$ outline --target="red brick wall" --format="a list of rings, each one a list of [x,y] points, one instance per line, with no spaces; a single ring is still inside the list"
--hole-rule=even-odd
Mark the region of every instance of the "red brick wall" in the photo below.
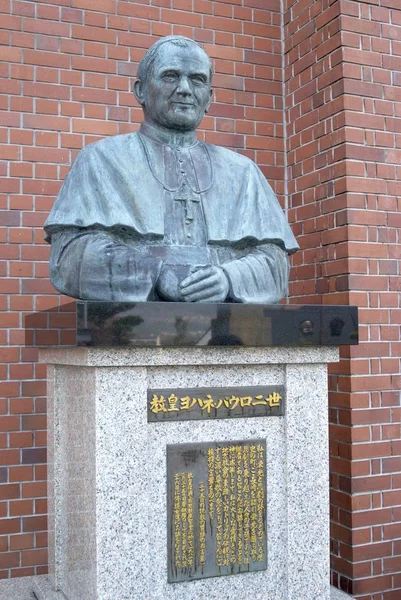
[[[202,125],[202,135],[207,141],[230,147],[245,153],[259,163],[281,198],[284,192],[284,155],[282,101],[281,14],[279,0],[145,0],[141,1],[91,0],[50,0],[46,2],[0,0],[0,209],[0,273],[3,278],[0,293],[0,363],[0,484],[0,578],[46,572],[46,395],[45,367],[36,363],[37,349],[31,344],[71,342],[70,332],[59,332],[54,328],[71,326],[73,322],[69,300],[58,295],[48,281],[49,246],[43,242],[42,226],[76,152],[85,145],[101,137],[135,130],[142,114],[131,92],[138,61],[146,50],[160,35],[183,34],[202,42],[215,61],[215,103]],[[59,307],[59,312],[40,315],[26,324],[26,314]],[[39,327],[35,339],[31,330]]]
[[[401,182],[401,5],[399,0],[309,0],[301,1],[287,0],[285,16],[285,80],[290,216],[303,251],[294,256],[292,301],[359,305],[361,346],[343,350],[341,364],[332,366],[330,381],[332,519],[332,563],[334,584],[363,600],[396,600],[401,598],[401,524],[400,359],[401,353],[400,332]]]

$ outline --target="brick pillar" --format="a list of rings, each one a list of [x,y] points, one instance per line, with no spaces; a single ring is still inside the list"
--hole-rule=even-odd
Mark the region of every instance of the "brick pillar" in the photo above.
[[[286,0],[285,5],[285,88],[290,216],[302,250],[294,259],[292,301],[354,304],[360,307],[360,346],[342,352],[342,362],[332,367],[330,380],[332,520],[332,564],[333,584],[363,600],[395,600],[401,598],[401,540],[400,343],[400,298],[401,150],[401,4],[396,0],[340,0],[302,1]]]

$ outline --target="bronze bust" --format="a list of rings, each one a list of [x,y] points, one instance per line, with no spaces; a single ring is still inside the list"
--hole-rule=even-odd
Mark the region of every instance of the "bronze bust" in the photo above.
[[[196,129],[210,106],[212,70],[209,57],[196,42],[182,36],[169,36],[158,41],[147,51],[140,63],[134,92],[143,109],[144,119],[139,132],[110,137],[87,146],[79,153],[68,174],[45,225],[46,238],[51,244],[51,281],[60,292],[76,298],[109,301],[158,301],[275,303],[285,296],[288,283],[288,254],[296,251],[298,246],[273,191],[254,162],[235,152],[199,141],[196,136]]]

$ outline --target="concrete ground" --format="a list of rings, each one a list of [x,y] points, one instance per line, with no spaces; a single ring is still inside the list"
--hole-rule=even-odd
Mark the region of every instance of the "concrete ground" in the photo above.
[[[35,577],[24,577],[5,580],[0,580],[0,600],[66,600],[64,595],[54,592],[51,587],[46,575]]]
[[[344,600],[348,599],[348,600],[352,598],[351,596],[333,587],[331,587],[331,596],[330,600]]]
[[[4,580],[0,580],[0,600],[66,600],[64,595],[52,591],[46,575],[37,577],[27,577]],[[332,587],[330,600],[351,600],[350,596]],[[308,599],[300,599],[301,600],[319,600],[318,598]],[[241,599],[232,599],[239,600]]]

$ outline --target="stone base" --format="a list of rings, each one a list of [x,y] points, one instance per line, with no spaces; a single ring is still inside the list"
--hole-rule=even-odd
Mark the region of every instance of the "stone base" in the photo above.
[[[329,517],[327,363],[338,360],[337,348],[226,348],[164,349],[160,348],[128,349],[97,348],[41,351],[41,361],[49,363],[49,455],[50,569],[58,587],[68,600],[214,600],[330,600],[329,569]],[[267,515],[268,569],[264,571],[171,584],[167,584],[166,444],[242,440],[264,438],[267,445]],[[240,418],[219,420],[147,423],[147,389],[241,386],[285,385],[287,393],[285,417]]]
[[[0,580],[0,600],[66,600],[66,597],[62,594],[53,590],[49,578],[45,575],[36,577],[25,577],[8,580]],[[345,600],[353,598],[331,586],[330,600]],[[233,598],[233,600],[248,600],[248,598]]]

